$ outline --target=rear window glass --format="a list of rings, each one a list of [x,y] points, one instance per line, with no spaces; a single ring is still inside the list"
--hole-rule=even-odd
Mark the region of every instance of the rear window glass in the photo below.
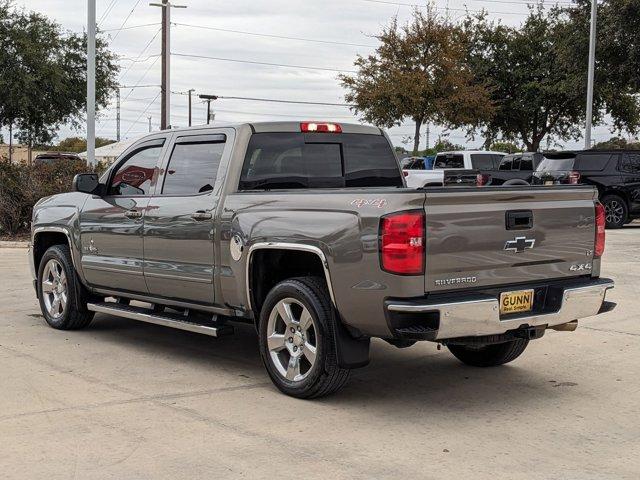
[[[575,159],[575,154],[555,154],[552,156],[544,156],[541,162],[537,167],[536,171],[540,172],[563,171],[569,171],[574,169]]]
[[[620,170],[624,172],[631,173],[640,173],[640,154],[630,153],[626,153],[623,157]]]
[[[577,168],[581,170],[592,170],[599,171],[603,170],[611,158],[611,154],[590,154],[585,153],[578,156],[577,161]]]
[[[471,156],[472,168],[476,169],[487,170],[494,170],[494,160],[496,156],[492,154],[472,154]]]
[[[356,134],[286,133],[257,133],[250,138],[239,185],[239,190],[272,189],[324,188],[387,186],[402,186],[402,178],[395,155],[384,136]]]
[[[506,156],[505,158],[504,156],[499,166],[499,170],[504,171],[510,171],[512,168],[513,160],[514,162],[514,157],[510,156]]]
[[[521,158],[519,170],[524,171],[529,171],[533,170],[533,158],[530,156],[524,156]]]
[[[462,154],[437,154],[434,164],[434,169],[460,168],[464,168],[464,158]]]

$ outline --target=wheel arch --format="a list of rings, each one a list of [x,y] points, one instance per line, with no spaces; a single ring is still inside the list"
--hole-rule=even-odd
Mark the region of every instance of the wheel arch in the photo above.
[[[285,279],[300,276],[306,273],[319,276],[325,280],[333,307],[337,309],[327,259],[324,253],[319,247],[307,244],[279,242],[260,242],[251,245],[247,253],[245,277],[246,281],[247,309],[254,312],[254,318],[258,318],[261,305],[269,290],[277,283]],[[274,259],[279,261],[275,269],[269,269],[270,276],[265,283],[263,278],[259,283],[258,278],[262,268],[268,265],[274,265]],[[285,265],[280,261],[285,258],[298,260],[295,266]]]
[[[33,264],[37,273],[42,257],[49,247],[56,245],[68,245],[72,252],[72,262],[75,269],[76,267],[75,260],[73,257],[73,251],[71,238],[68,228],[57,226],[42,226],[34,228],[32,240],[32,248]]]

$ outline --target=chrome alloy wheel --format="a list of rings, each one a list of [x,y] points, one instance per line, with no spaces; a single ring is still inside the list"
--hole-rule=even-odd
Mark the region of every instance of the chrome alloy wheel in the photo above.
[[[624,214],[624,208],[622,204],[616,200],[609,200],[605,205],[606,222],[610,224],[617,224],[621,222]]]
[[[60,262],[52,258],[44,267],[42,277],[42,286],[41,286],[44,304],[47,311],[51,318],[55,320],[59,319],[63,315],[68,299],[68,295],[67,280],[65,272]]]
[[[271,360],[280,375],[290,381],[301,381],[307,377],[315,364],[318,342],[314,320],[305,306],[300,302],[292,298],[283,298],[273,308],[268,319],[267,332],[267,346]]]

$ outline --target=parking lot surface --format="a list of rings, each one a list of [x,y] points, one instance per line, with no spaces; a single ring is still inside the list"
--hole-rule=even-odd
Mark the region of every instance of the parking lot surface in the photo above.
[[[25,248],[0,248],[0,477],[7,479],[173,479],[180,478],[349,479],[390,478],[423,479],[636,479],[640,477],[640,226],[636,223],[617,231],[609,231],[602,275],[616,279],[616,287],[607,298],[618,303],[616,311],[584,320],[575,333],[549,331],[512,364],[490,370],[463,366],[445,349],[438,351],[433,343],[420,343],[402,351],[381,341],[373,341],[371,365],[353,372],[349,385],[335,396],[315,401],[298,400],[281,395],[271,384],[260,362],[254,330],[247,326],[237,327],[235,335],[218,339],[102,315],[86,330],[67,332],[52,330],[42,319],[30,281]]]

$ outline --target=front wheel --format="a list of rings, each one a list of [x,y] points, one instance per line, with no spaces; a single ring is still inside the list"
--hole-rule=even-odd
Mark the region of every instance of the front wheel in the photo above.
[[[88,294],[77,278],[73,264],[69,247],[65,245],[56,245],[49,248],[44,254],[39,265],[37,282],[38,296],[42,313],[48,324],[55,329],[67,330],[84,328],[90,323],[94,313],[87,310],[87,300]]]
[[[263,362],[272,381],[284,394],[299,398],[315,398],[330,394],[343,387],[349,376],[349,370],[338,367],[334,333],[336,320],[325,284],[321,279],[313,277],[301,277],[286,280],[279,283],[269,292],[262,307],[259,322],[260,351]]]
[[[496,366],[508,363],[514,360],[522,354],[530,341],[526,339],[517,339],[508,342],[488,345],[457,345],[453,344],[447,346],[453,355],[465,364],[480,367],[487,367]]]

